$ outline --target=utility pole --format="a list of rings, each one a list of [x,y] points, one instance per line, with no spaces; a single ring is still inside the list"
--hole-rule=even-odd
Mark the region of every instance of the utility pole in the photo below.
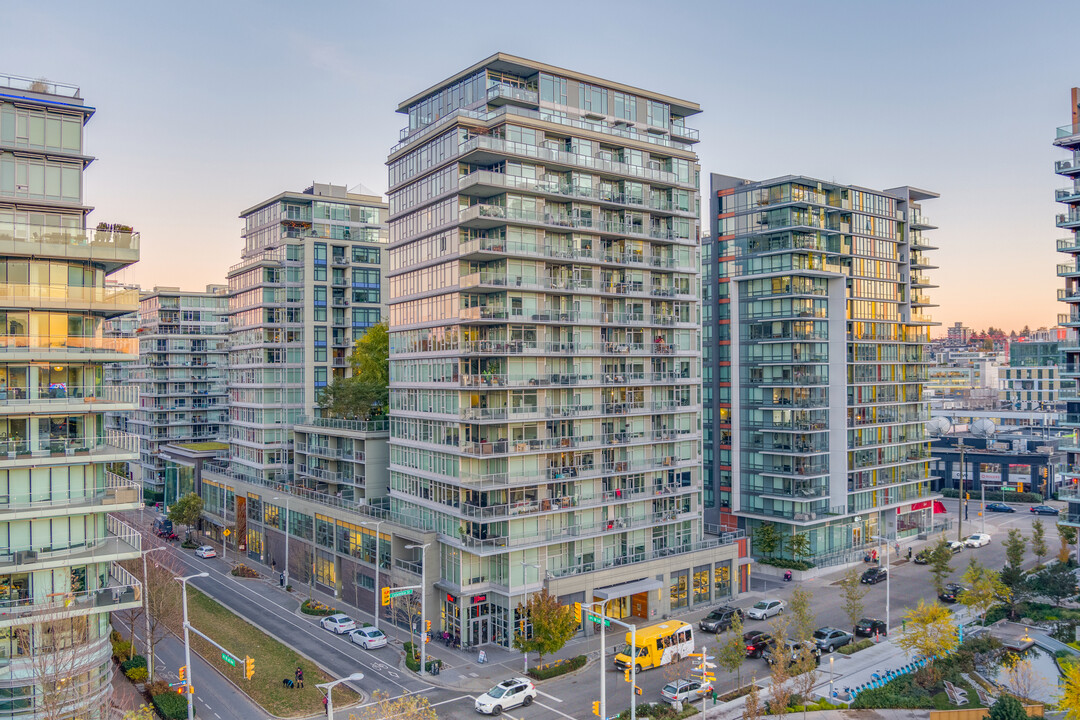
[[[421,626],[420,631],[421,659],[419,673],[422,676],[426,674],[425,668],[427,655],[426,645],[427,641],[426,606],[426,596],[427,592],[426,583],[426,566],[427,564],[425,554],[426,549],[431,543],[419,544],[405,545],[406,549],[421,549]]]
[[[958,509],[958,533],[957,540],[961,542],[963,537],[962,532],[964,497],[964,490],[966,470],[965,455],[965,450],[963,438],[958,438],[958,447],[960,451],[961,474],[960,478],[959,495],[960,505]]]
[[[192,680],[192,666],[190,658],[190,641],[187,596],[187,584],[189,580],[201,577],[208,577],[208,572],[203,572],[194,575],[178,578],[182,583],[183,620],[185,651],[186,675],[185,680],[186,684],[185,689],[187,697],[187,712],[188,720],[194,720],[194,700]]]

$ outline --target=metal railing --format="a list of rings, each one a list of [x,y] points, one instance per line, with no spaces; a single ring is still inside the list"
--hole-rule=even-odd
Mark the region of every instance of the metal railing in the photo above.
[[[36,386],[0,386],[0,406],[13,406],[39,403],[62,404],[71,404],[76,403],[81,405],[90,403],[133,404],[138,402],[138,389],[135,385],[112,386],[87,386],[71,385],[59,386],[40,385]]]
[[[19,622],[43,615],[65,615],[94,609],[113,610],[142,602],[142,584],[138,579],[117,563],[111,563],[108,586],[78,591],[53,592],[42,595],[33,595],[21,590],[16,591],[18,596],[0,600],[0,622],[9,621]]]
[[[570,576],[587,572],[657,559],[670,557],[695,551],[710,549],[732,544],[741,538],[746,536],[742,530],[725,533],[717,538],[709,538],[671,548],[663,548],[641,553],[633,553],[623,556],[586,563],[582,563],[554,570],[547,570],[548,576],[553,578]]]
[[[389,419],[365,420],[356,420],[303,416],[296,422],[296,426],[303,426],[320,427],[349,430],[360,432],[385,432],[389,430]]]

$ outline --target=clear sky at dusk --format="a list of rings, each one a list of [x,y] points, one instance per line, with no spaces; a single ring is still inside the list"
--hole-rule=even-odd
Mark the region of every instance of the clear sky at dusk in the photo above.
[[[1009,327],[1052,325],[1058,313],[1055,238],[1069,234],[1054,227],[1053,189],[1069,184],[1053,174],[1054,128],[1069,122],[1069,89],[1080,81],[1060,3],[944,2],[571,2],[462,4],[344,2],[90,3],[11,1],[4,3],[0,72],[76,84],[98,112],[88,127],[88,151],[99,158],[85,175],[93,221],[124,222],[142,231],[142,261],[121,279],[145,286],[174,285],[192,289],[224,280],[226,268],[240,259],[239,211],[282,190],[301,190],[313,181],[387,189],[385,157],[406,120],[394,111],[400,101],[498,50],[697,101],[705,112],[687,123],[701,130],[701,170],[758,179],[793,173],[877,188],[908,184],[940,192],[924,209],[935,225],[934,320]]]

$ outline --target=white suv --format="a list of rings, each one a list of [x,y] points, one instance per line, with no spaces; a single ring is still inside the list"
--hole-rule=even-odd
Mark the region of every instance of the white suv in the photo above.
[[[521,705],[526,706],[530,705],[537,696],[537,691],[534,684],[528,678],[516,677],[502,682],[476,699],[475,704],[475,710],[481,713],[493,715],[498,715],[504,710]]]

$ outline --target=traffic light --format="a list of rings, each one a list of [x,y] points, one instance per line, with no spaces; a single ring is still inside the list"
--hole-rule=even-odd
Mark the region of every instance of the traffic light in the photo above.
[[[642,695],[642,688],[639,686],[634,685],[634,691],[636,695]]]
[[[431,629],[432,621],[430,620],[426,620],[426,626],[425,631],[429,633],[430,633]]]
[[[388,606],[390,603],[390,587],[383,587],[381,590],[381,604],[384,606]]]
[[[244,672],[245,678],[250,680],[254,672],[254,658],[249,656],[245,656],[244,667]]]
[[[187,670],[187,666],[180,666],[179,673],[179,680],[182,682],[186,682]]]
[[[969,501],[970,499],[970,492],[967,492],[966,495],[965,499]]]
[[[598,701],[593,701],[593,714],[599,717],[600,715],[600,702]]]
[[[630,674],[630,670],[631,669],[627,668],[624,671],[624,680],[625,682],[629,682],[631,681]]]
[[[1017,486],[1017,492],[1024,492],[1023,487],[1023,483],[1018,481]]]
[[[573,605],[573,609],[575,620],[579,625],[582,621],[582,607],[581,603],[575,602]]]

